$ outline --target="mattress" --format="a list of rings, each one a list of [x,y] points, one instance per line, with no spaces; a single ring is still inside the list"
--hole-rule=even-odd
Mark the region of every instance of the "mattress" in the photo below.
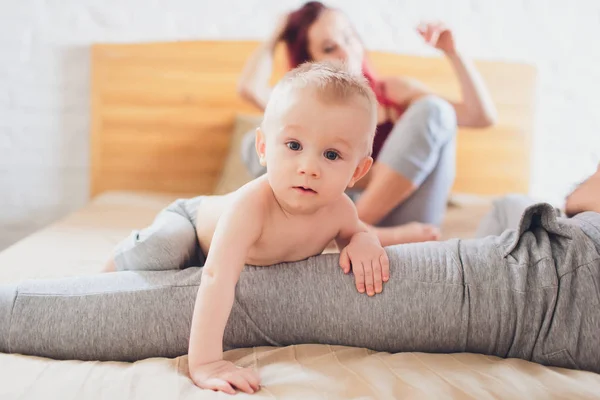
[[[360,348],[311,344],[279,348],[267,347],[234,350],[224,354],[227,359],[246,366],[252,365],[258,368],[264,388],[254,395],[237,394],[239,398],[268,399],[292,399],[299,398],[322,399],[390,399],[395,398],[418,399],[478,399],[495,398],[518,399],[585,399],[600,398],[600,374],[547,367],[516,359],[505,359],[466,353],[461,354],[383,353]],[[173,200],[172,196],[137,193],[115,192],[99,196],[82,209],[21,241],[0,254],[0,283],[33,278],[49,278],[97,273],[101,269],[114,245],[134,228],[142,227],[150,223],[157,211]],[[0,354],[0,399],[168,399],[172,400],[227,398],[224,394],[201,390],[194,386],[188,376],[186,356],[174,359],[154,358],[133,363],[60,361],[28,356]],[[444,237],[468,237],[475,230],[477,223],[489,207],[489,201],[461,198],[451,202],[443,229]]]

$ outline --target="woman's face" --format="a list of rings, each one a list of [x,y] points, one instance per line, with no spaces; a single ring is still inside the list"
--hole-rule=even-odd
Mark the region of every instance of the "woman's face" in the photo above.
[[[362,66],[364,54],[364,49],[352,26],[346,17],[342,13],[335,10],[325,10],[317,19],[308,30],[308,49],[313,61],[338,60],[342,60],[346,62],[350,70],[358,74],[362,72]]]

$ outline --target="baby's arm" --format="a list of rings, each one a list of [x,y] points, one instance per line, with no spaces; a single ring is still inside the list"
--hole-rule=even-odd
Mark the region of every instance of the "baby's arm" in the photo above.
[[[336,209],[338,211],[336,215],[336,223],[338,223],[340,228],[338,234],[335,239],[337,245],[340,251],[344,249],[348,245],[355,234],[362,233],[371,234],[374,238],[378,238],[373,232],[368,229],[367,225],[360,220],[355,206],[350,197],[345,194],[343,196],[343,200]]]
[[[340,266],[347,274],[352,267],[355,278],[357,290],[361,293],[365,292],[365,284],[368,296],[382,291],[382,282],[389,280],[389,260],[376,234],[367,227],[359,218],[356,208],[348,196],[344,196],[344,200],[338,208],[337,218],[340,225],[340,229],[335,241],[340,251]]]
[[[192,320],[189,349],[189,362],[190,374],[195,383],[202,388],[223,390],[231,393],[233,386],[251,393],[250,387],[256,390],[258,386],[258,378],[252,370],[239,369],[232,364],[222,361],[223,353],[222,345],[224,330],[232,308],[236,284],[244,267],[248,251],[261,235],[265,212],[262,197],[253,190],[246,188],[220,218],[217,224],[201,279]]]

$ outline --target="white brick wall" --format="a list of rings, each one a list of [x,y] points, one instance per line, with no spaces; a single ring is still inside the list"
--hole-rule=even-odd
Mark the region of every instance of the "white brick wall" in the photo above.
[[[85,203],[88,198],[88,77],[89,71],[88,50],[90,43],[188,39],[261,39],[268,34],[276,17],[285,10],[300,5],[302,1],[258,0],[22,0],[18,1],[0,0],[0,249]],[[473,57],[534,62],[540,70],[539,117],[536,130],[532,194],[558,203],[573,182],[589,173],[600,159],[600,44],[600,0],[577,0],[571,3],[561,0],[396,0],[339,0],[328,3],[341,6],[350,16],[370,48],[419,54],[434,54],[423,46],[411,28],[421,19],[442,19],[454,28],[461,49]]]

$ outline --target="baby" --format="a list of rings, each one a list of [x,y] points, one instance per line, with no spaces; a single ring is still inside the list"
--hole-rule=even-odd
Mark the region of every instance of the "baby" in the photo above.
[[[254,370],[238,367],[223,359],[223,334],[233,303],[236,284],[245,265],[267,266],[283,262],[293,262],[320,254],[333,239],[341,250],[340,265],[345,273],[353,272],[357,291],[371,296],[382,291],[383,282],[389,279],[388,258],[376,234],[359,220],[355,206],[345,192],[368,172],[373,161],[370,155],[377,122],[377,100],[364,77],[349,74],[341,65],[306,63],[288,73],[275,87],[266,108],[262,125],[256,131],[256,150],[267,173],[226,196],[205,196],[176,202],[159,214],[151,227],[134,234],[119,246],[109,269],[126,270],[137,269],[152,270],[178,268],[193,265],[204,267],[193,315],[189,349],[189,366],[191,379],[200,387],[234,394],[236,388],[250,394],[259,389],[259,378]]]

